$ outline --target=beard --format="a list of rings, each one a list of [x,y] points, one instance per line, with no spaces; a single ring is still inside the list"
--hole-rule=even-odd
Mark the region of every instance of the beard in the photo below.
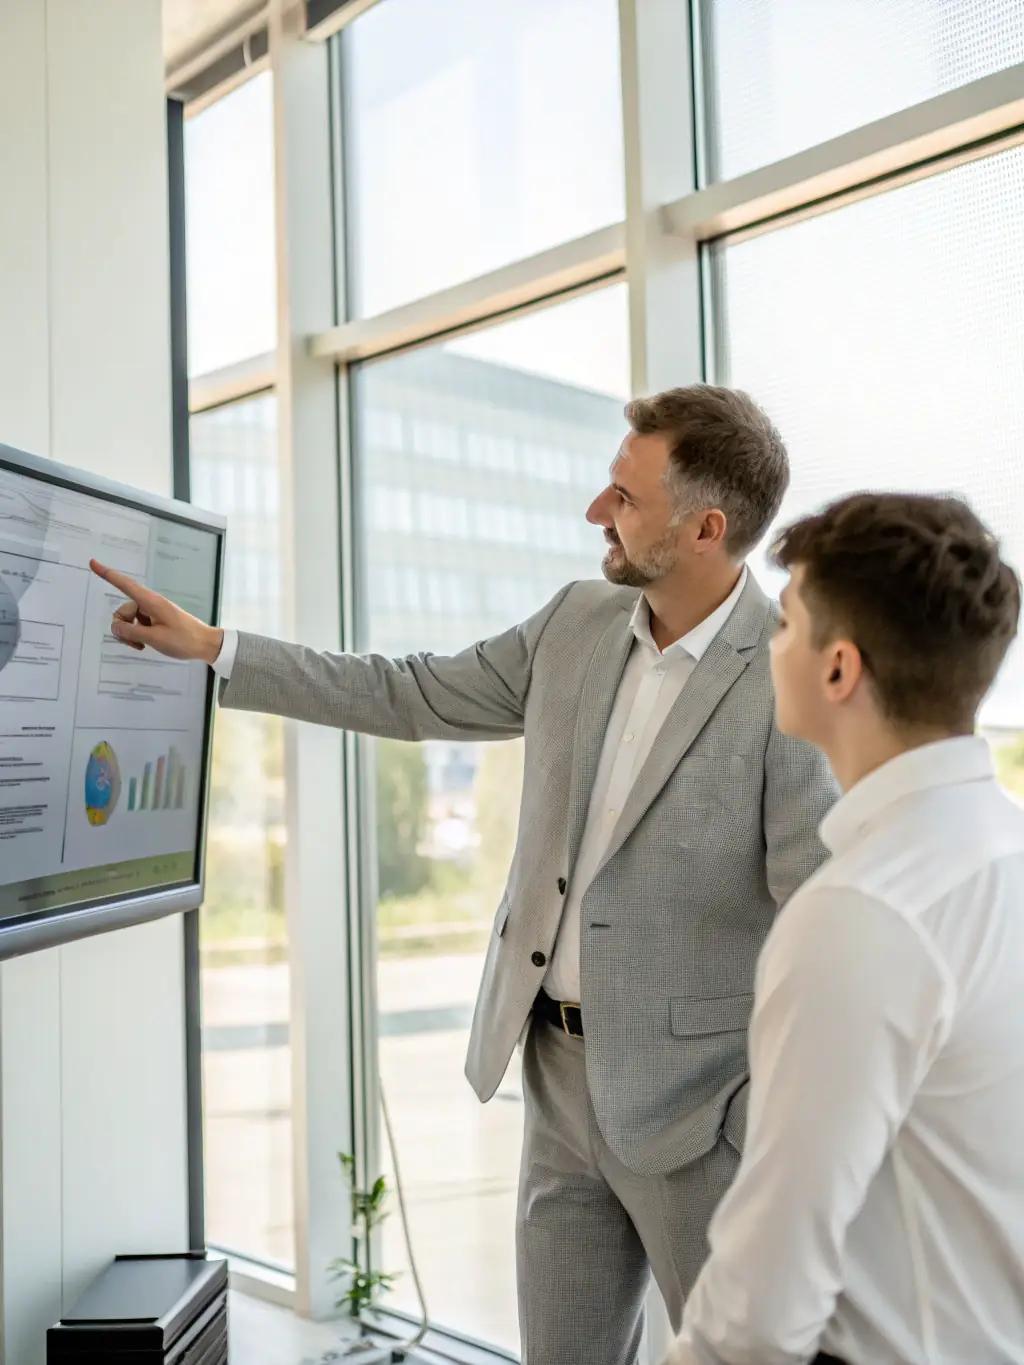
[[[642,589],[662,579],[674,569],[678,561],[677,531],[670,529],[662,538],[646,550],[631,557],[626,552],[616,534],[606,531],[605,537],[610,547],[602,563],[602,571],[606,579],[614,585]]]

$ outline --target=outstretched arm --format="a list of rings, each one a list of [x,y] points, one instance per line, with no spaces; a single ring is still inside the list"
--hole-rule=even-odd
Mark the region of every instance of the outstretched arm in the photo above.
[[[221,682],[221,702],[225,707],[275,714],[364,733],[409,740],[438,739],[497,739],[521,735],[534,658],[541,636],[570,589],[566,588],[529,620],[451,657],[422,654],[403,659],[325,653],[249,634],[239,633],[229,677]],[[129,599],[116,612],[111,630],[119,639],[135,649],[149,646],[171,657],[216,663],[224,642],[224,632],[197,620],[171,602],[121,574],[94,564],[93,569]]]

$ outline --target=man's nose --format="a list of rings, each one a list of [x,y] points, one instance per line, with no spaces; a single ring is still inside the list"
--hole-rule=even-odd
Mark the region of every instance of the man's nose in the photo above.
[[[592,503],[586,512],[586,519],[591,524],[610,527],[612,523],[609,508],[610,504],[609,499],[610,488],[606,488]]]

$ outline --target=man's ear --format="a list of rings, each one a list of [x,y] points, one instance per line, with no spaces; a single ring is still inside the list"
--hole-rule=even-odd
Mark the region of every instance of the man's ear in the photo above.
[[[839,639],[831,647],[829,653],[827,679],[827,687],[831,700],[838,703],[844,702],[851,696],[858,685],[864,673],[863,659],[857,646],[847,639]]]
[[[719,509],[713,508],[707,510],[702,516],[698,531],[698,535],[695,548],[703,552],[707,551],[721,544],[724,540],[727,528],[727,520],[725,514]]]

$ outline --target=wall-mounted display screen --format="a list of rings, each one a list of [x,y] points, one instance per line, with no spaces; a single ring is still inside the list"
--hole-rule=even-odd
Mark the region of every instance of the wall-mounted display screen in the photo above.
[[[206,787],[213,708],[213,680],[206,666],[126,649],[110,633],[111,615],[124,598],[88,568],[91,557],[120,570],[208,622],[216,621],[223,553],[224,521],[183,504],[160,500],[0,446],[0,957],[198,905],[202,895]]]

